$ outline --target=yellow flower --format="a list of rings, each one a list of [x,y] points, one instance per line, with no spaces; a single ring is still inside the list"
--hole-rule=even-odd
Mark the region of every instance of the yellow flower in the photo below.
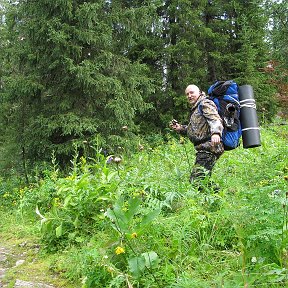
[[[115,250],[115,252],[117,255],[125,253],[125,251],[123,247],[119,246],[117,246]]]
[[[134,232],[131,234],[131,238],[137,238],[137,236],[138,236],[136,232]]]
[[[76,176],[75,175],[71,175],[67,177],[64,179],[71,180],[75,180]]]
[[[59,198],[54,198],[54,203],[55,207],[60,207],[61,206],[61,202]]]

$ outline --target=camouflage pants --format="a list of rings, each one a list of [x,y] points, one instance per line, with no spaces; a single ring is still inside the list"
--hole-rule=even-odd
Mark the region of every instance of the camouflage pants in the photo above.
[[[201,151],[197,151],[195,163],[190,177],[190,181],[191,183],[195,181],[196,180],[200,180],[204,179],[207,175],[210,176],[213,168],[216,162],[216,160],[220,157],[219,153],[218,155],[211,152],[200,150]]]

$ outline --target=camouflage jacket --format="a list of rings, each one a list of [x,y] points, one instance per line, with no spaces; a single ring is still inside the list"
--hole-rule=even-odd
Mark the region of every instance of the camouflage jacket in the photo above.
[[[188,125],[182,125],[183,131],[188,136],[191,141],[195,146],[196,150],[203,150],[211,152],[218,154],[222,154],[224,150],[223,144],[222,143],[218,145],[214,146],[211,145],[211,135],[216,134],[222,135],[223,128],[222,121],[218,113],[217,108],[214,102],[210,100],[203,95],[199,97],[199,98],[192,108]],[[202,105],[200,110],[199,105]]]

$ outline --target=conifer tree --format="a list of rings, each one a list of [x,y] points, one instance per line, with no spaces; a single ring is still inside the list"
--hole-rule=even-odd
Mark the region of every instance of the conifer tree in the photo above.
[[[277,87],[278,97],[280,107],[281,105],[282,115],[288,117],[288,51],[288,3],[284,1],[280,1],[279,3],[276,2],[271,4],[268,6],[270,14],[269,14],[271,21],[269,29],[270,33],[271,49],[271,60],[268,67],[268,72],[273,75],[273,80]]]
[[[70,159],[73,149],[73,145],[83,146],[83,142],[91,142],[98,134],[107,145],[115,143],[121,133],[121,127],[125,125],[132,131],[137,129],[134,122],[135,113],[146,109],[147,106],[143,100],[144,96],[152,91],[153,87],[150,80],[147,76],[147,68],[137,60],[133,62],[126,58],[114,37],[117,26],[122,27],[120,11],[114,10],[110,1],[78,1],[74,0],[66,1],[19,1],[15,8],[7,17],[10,31],[11,52],[15,53],[11,62],[15,62],[15,69],[6,80],[5,91],[8,102],[16,107],[8,126],[14,128],[17,135],[23,142],[28,159],[41,159],[50,158],[52,149],[61,156],[60,160]]]
[[[201,42],[207,32],[202,24],[202,18],[203,10],[206,4],[206,1],[186,1],[166,0],[157,5],[157,16],[154,21],[153,26],[157,27],[156,34],[149,35],[149,43],[154,43],[148,47],[149,55],[144,62],[149,66],[154,76],[157,86],[156,93],[150,97],[156,110],[150,110],[151,114],[146,114],[146,118],[151,120],[163,129],[168,126],[168,122],[174,117],[180,120],[186,119],[188,113],[187,104],[184,96],[184,90],[187,85],[191,83],[200,84],[206,81],[206,70],[204,56],[204,52],[201,45]]]
[[[236,17],[235,30],[234,49],[231,49],[233,56],[236,61],[231,66],[234,71],[232,76],[241,84],[249,84],[253,86],[255,96],[257,103],[257,108],[258,112],[265,112],[267,118],[270,120],[276,111],[275,87],[269,80],[269,74],[265,73],[265,69],[270,59],[268,42],[267,41],[267,30],[268,20],[269,20],[262,1],[258,0],[259,1],[239,1],[238,3],[234,2],[234,9]]]
[[[207,65],[207,87],[216,80],[220,80],[235,79],[240,85],[249,84],[253,86],[259,110],[265,109],[268,117],[274,115],[276,106],[274,97],[275,91],[273,86],[269,80],[269,76],[263,71],[269,59],[269,48],[266,41],[267,25],[268,20],[263,1],[259,0],[255,1],[237,1],[211,0],[206,7],[204,15],[204,24],[209,33],[202,43]]]

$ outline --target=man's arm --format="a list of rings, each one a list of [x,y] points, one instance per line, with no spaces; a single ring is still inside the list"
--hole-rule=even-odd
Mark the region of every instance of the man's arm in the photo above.
[[[216,106],[214,102],[208,99],[205,99],[202,103],[202,107],[203,115],[206,119],[209,126],[210,126],[211,136],[211,141],[212,145],[216,145],[216,144],[220,143],[223,130],[223,127],[222,120],[219,114]]]

